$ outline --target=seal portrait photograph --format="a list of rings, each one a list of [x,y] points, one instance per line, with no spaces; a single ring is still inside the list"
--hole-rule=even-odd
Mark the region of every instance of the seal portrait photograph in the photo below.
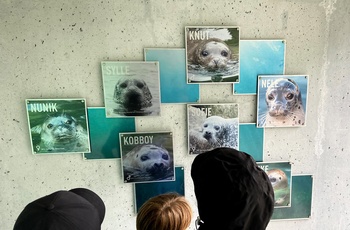
[[[239,42],[240,38],[239,27],[224,27],[204,26],[200,27],[188,26],[185,29],[185,40],[187,72],[187,83],[216,83],[239,82]]]
[[[291,206],[292,179],[291,162],[257,162],[258,166],[262,168],[267,174],[273,188],[275,197],[275,203],[274,205],[276,208],[289,207]]]
[[[90,152],[90,144],[89,139],[87,117],[85,99],[27,99],[26,102],[29,128],[33,154],[54,153],[86,153]]]
[[[174,166],[172,133],[168,132],[161,132],[159,133],[120,133],[121,162],[124,182],[129,183],[161,181],[174,181]]]
[[[101,62],[103,82],[105,106],[106,110],[106,117],[125,117],[148,116],[160,116],[160,91],[159,68],[159,62],[119,62],[107,61],[105,62]]]
[[[259,76],[258,79],[257,120],[257,127],[301,127],[306,125],[306,108],[307,98],[308,76],[284,75],[268,75],[264,76]]]
[[[238,149],[239,145],[239,129],[238,108],[238,104],[232,103],[234,104],[189,104],[187,108],[188,124],[188,146],[189,154],[197,154],[211,150],[220,147],[226,147]]]

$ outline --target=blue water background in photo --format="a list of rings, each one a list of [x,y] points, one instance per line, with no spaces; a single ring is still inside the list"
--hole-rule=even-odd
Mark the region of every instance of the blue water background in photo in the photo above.
[[[284,40],[240,40],[240,83],[234,83],[234,94],[257,94],[257,83],[258,75],[284,74],[285,64],[285,44],[286,44]]]

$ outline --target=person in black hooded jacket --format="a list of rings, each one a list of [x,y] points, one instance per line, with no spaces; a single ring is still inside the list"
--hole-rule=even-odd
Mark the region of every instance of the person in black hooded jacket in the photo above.
[[[274,194],[273,189],[268,177],[264,171],[258,167],[255,161],[249,154],[230,148],[219,148],[197,155],[192,164],[191,175],[194,184],[194,188],[198,206],[200,230],[265,230],[271,218],[274,207]]]

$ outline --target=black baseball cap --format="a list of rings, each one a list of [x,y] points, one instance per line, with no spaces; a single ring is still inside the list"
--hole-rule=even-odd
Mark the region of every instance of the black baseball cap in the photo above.
[[[103,201],[97,194],[90,190],[83,188],[76,188],[68,191],[63,190],[55,192],[51,194],[38,199],[28,204],[20,214],[18,217],[14,226],[14,230],[100,230],[105,214],[105,206]]]

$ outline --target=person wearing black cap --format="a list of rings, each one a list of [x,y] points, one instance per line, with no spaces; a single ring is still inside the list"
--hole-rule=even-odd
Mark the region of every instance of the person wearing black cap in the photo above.
[[[266,229],[272,215],[274,207],[274,194],[273,189],[268,177],[264,171],[258,167],[256,163],[251,156],[244,152],[241,152],[231,148],[219,148],[197,155],[192,164],[191,175],[194,184],[194,188],[197,201],[199,216],[199,230],[262,230]]]
[[[14,230],[100,230],[105,214],[105,206],[103,201],[97,194],[90,190],[83,188],[77,188],[67,191],[58,191],[46,196],[40,198],[28,204],[20,214],[17,219],[14,226]]]

